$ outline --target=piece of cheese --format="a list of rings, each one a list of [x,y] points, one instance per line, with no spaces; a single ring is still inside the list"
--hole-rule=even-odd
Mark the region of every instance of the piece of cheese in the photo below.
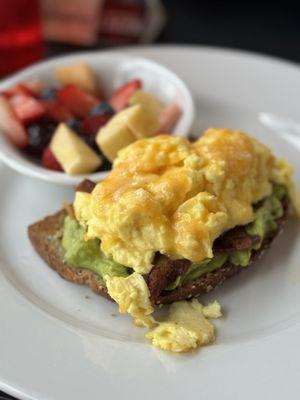
[[[57,159],[62,166],[65,172],[71,175],[91,173],[96,170],[102,163],[101,159],[84,141],[80,139],[78,135],[68,127],[64,122],[58,125],[50,143],[50,148]]]
[[[74,84],[80,88],[87,91],[91,92],[95,92],[97,88],[96,78],[92,70],[88,64],[84,63],[75,64],[71,65],[57,67],[54,72],[55,77],[61,85]]]
[[[117,155],[118,151],[130,144],[136,140],[134,136],[130,130],[126,125],[120,124],[115,124],[109,125],[109,124],[99,130],[96,138],[96,142],[100,149],[109,161],[113,162]]]

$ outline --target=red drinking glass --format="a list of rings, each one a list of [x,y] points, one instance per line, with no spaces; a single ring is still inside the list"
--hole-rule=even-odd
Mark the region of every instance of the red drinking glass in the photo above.
[[[29,64],[39,59],[43,56],[43,46],[41,28],[39,0],[0,0],[0,76],[3,76]]]

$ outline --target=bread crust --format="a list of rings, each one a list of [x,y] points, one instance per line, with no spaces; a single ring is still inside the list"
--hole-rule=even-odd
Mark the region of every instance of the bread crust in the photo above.
[[[101,278],[93,272],[83,269],[75,268],[65,262],[64,257],[64,251],[61,242],[63,231],[64,220],[67,214],[66,210],[61,210],[55,214],[33,224],[28,227],[28,235],[33,246],[42,259],[63,278],[71,282],[79,284],[87,284],[94,292],[110,299],[105,284]]]

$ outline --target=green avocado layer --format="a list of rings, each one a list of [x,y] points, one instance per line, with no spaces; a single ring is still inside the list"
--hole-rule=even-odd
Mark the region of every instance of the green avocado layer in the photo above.
[[[100,242],[96,239],[84,241],[84,229],[79,225],[77,221],[67,216],[64,222],[64,227],[62,245],[65,251],[65,260],[71,265],[76,268],[81,268],[89,270],[96,273],[101,277],[108,276],[112,277],[117,276],[125,277],[129,275],[128,269],[122,265],[105,256],[104,254],[100,249]]]
[[[275,220],[281,217],[283,214],[282,198],[287,194],[285,187],[281,185],[275,184],[273,186],[272,194],[263,200],[254,212],[254,220],[245,227],[248,234],[252,236],[260,236],[260,243],[249,250],[239,250],[229,253],[222,253],[216,254],[213,258],[204,260],[198,263],[192,263],[186,273],[178,277],[175,282],[168,286],[166,290],[172,290],[180,286],[191,283],[204,274],[215,270],[223,266],[228,261],[238,266],[247,266],[250,261],[252,250],[256,250],[260,248],[262,241],[273,231],[277,228],[277,224]]]

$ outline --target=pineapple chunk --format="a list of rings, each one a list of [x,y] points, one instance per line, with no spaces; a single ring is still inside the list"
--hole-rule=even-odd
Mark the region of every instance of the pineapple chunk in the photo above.
[[[84,141],[79,138],[77,134],[73,131],[64,123],[60,123],[56,129],[52,138],[50,145],[51,150],[63,168],[66,173],[72,175],[89,173],[97,169],[102,163],[101,159]]]
[[[135,141],[137,139],[153,135],[159,130],[160,126],[158,119],[158,115],[155,116],[140,104],[136,104],[121,111],[114,116],[105,126],[101,128],[97,134],[96,141],[100,149],[110,161],[114,160],[119,150]]]
[[[54,72],[54,74],[59,83],[63,85],[70,84],[74,84],[80,88],[89,92],[95,92],[97,89],[97,85],[96,78],[92,70],[88,64],[84,63],[75,64],[71,65],[57,67]]]
[[[120,125],[128,127],[132,133],[137,139],[145,137],[154,135],[160,128],[160,124],[158,120],[158,115],[152,113],[148,111],[146,107],[144,107],[140,104],[136,104],[121,111],[114,116],[109,122],[106,126],[107,127],[115,125]]]
[[[144,108],[145,108],[154,116],[158,116],[161,112],[165,106],[162,102],[158,100],[155,96],[148,92],[141,90],[137,90],[131,97],[129,103],[130,105],[134,105],[139,104]]]
[[[134,135],[137,139],[152,136],[158,132],[160,128],[160,124],[158,119],[158,115],[153,113],[144,106],[137,104],[123,111],[127,111],[131,110],[131,114],[128,114],[126,123]]]
[[[130,130],[127,126],[123,124],[113,123],[108,123],[105,127],[101,128],[98,133],[96,138],[96,142],[103,154],[107,157],[109,161],[113,162],[117,155],[118,151],[135,141],[136,139]]]

